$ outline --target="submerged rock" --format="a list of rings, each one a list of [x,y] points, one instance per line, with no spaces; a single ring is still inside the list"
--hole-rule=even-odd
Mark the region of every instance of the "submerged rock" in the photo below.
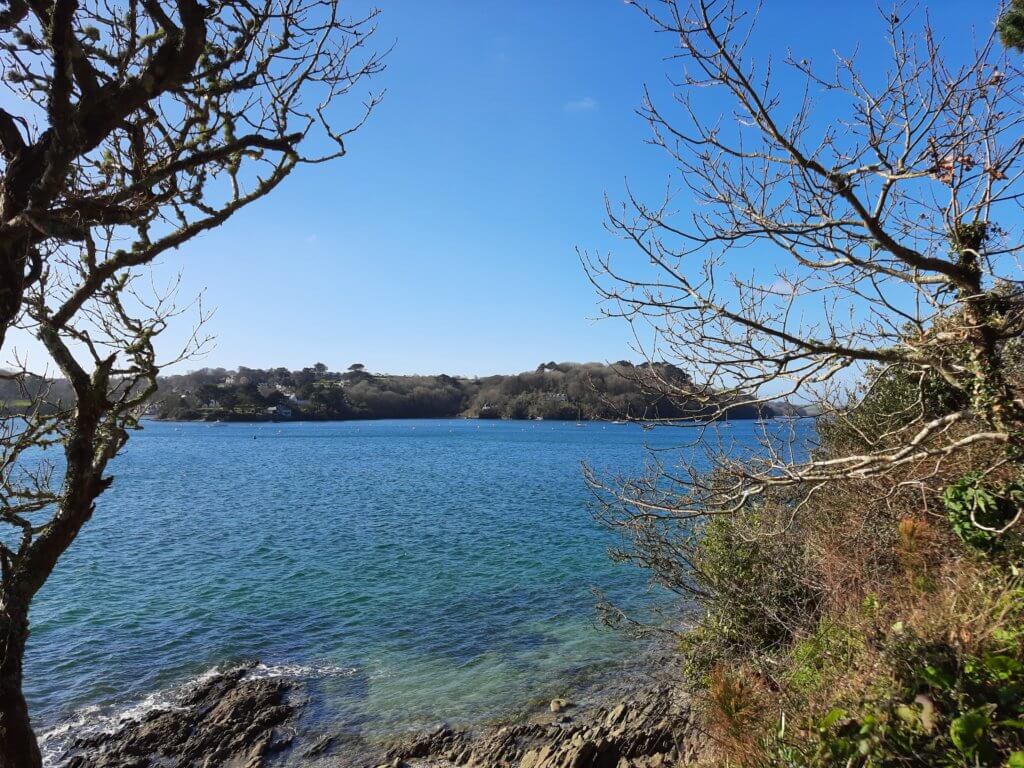
[[[125,723],[115,731],[77,739],[60,765],[70,768],[181,768],[196,766],[207,768],[259,768],[267,756],[289,747],[296,733],[289,725],[299,707],[286,696],[295,684],[283,678],[249,677],[250,667],[240,667],[213,676],[185,692],[171,707],[151,712],[140,719]]]
[[[443,728],[394,746],[385,756],[390,766],[408,762],[421,766],[455,765],[500,768],[651,768],[695,762],[703,745],[703,739],[693,723],[687,703],[675,687],[661,686],[646,691],[626,701],[581,713],[573,722],[536,722],[518,723],[477,734],[449,728]]]
[[[314,743],[303,751],[303,757],[315,757],[326,753],[334,747],[336,737],[332,735],[323,735],[314,741]]]
[[[553,713],[559,713],[572,706],[572,703],[562,698],[555,698],[550,703],[550,711]]]

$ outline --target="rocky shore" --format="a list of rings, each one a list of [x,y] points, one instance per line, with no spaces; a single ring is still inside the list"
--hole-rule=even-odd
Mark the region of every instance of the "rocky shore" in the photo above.
[[[296,723],[307,699],[301,682],[283,677],[253,675],[255,665],[246,665],[214,674],[188,689],[167,706],[102,733],[73,740],[55,765],[64,768],[256,768],[275,765],[330,767],[445,768],[456,766],[492,766],[498,768],[652,768],[690,764],[700,751],[703,740],[692,721],[686,699],[674,685],[653,685],[605,705],[577,705],[565,699],[554,699],[546,709],[516,722],[473,729],[457,729],[444,725],[426,733],[404,737],[376,745],[360,744],[329,734],[304,732]]]
[[[654,768],[685,765],[695,761],[701,750],[703,738],[693,724],[685,697],[675,687],[659,686],[642,691],[625,701],[576,712],[571,702],[556,699],[550,703],[550,716],[536,716],[527,722],[495,727],[476,733],[444,727],[394,746],[387,752],[385,766],[419,768],[445,768],[449,766],[486,766],[496,768]]]
[[[114,730],[75,739],[57,763],[62,768],[177,768],[194,767],[258,768],[266,764],[266,758],[290,749],[296,734],[291,724],[302,705],[295,683],[282,678],[253,677],[253,664],[241,666],[212,675],[185,691],[167,707],[151,711],[139,719],[126,721]]]

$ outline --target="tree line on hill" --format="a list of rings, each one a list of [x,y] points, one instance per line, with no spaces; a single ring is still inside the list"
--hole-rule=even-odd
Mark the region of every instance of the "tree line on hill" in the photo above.
[[[175,420],[243,420],[433,418],[467,417],[471,418],[584,420],[632,418],[649,420],[698,418],[706,410],[695,401],[666,396],[665,382],[681,389],[693,385],[689,375],[676,366],[665,363],[635,365],[625,360],[611,365],[597,363],[545,362],[532,371],[517,374],[467,378],[447,375],[397,375],[370,373],[362,364],[353,364],[345,372],[331,371],[321,363],[291,372],[285,368],[260,369],[240,367],[236,370],[207,368],[180,375],[161,377],[149,411],[153,417]],[[753,418],[777,415],[787,407],[739,405],[729,410],[730,418]]]

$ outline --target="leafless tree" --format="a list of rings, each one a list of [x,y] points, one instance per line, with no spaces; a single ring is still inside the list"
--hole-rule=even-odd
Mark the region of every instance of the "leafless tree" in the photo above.
[[[608,206],[610,228],[643,258],[626,264],[606,253],[583,253],[584,263],[609,315],[628,319],[658,355],[680,361],[694,376],[695,386],[674,392],[721,413],[721,403],[757,405],[783,398],[814,400],[824,423],[856,432],[855,448],[842,455],[801,452],[774,427],[766,429],[759,451],[715,450],[706,472],[657,467],[648,478],[611,484],[590,476],[603,495],[605,518],[640,538],[660,535],[654,526],[738,511],[774,489],[789,488],[796,507],[828,483],[949,460],[968,450],[993,449],[1004,467],[1019,465],[1024,439],[1024,404],[1007,371],[1006,351],[1024,328],[1019,265],[1024,89],[1017,54],[1006,55],[994,34],[983,38],[967,61],[951,63],[928,24],[903,3],[880,15],[890,60],[884,75],[868,77],[856,56],[837,55],[825,68],[791,54],[755,61],[749,50],[760,7],[740,0],[639,1],[634,4],[675,47],[667,60],[674,97],[667,106],[646,92],[640,112],[651,128],[651,142],[669,156],[680,184],[653,205],[630,192],[622,204]],[[907,382],[915,396],[894,400],[889,411],[873,415],[881,428],[858,432],[857,410],[868,394],[895,376]],[[929,393],[939,386],[957,406],[935,412],[929,408]],[[712,97],[724,95],[731,107],[723,114]]]
[[[0,347],[12,360],[8,330],[19,327],[40,341],[50,360],[36,374],[17,364],[3,374],[7,383],[21,388],[23,409],[3,414],[0,432],[0,519],[11,533],[0,537],[0,766],[39,766],[40,756],[21,686],[30,602],[93,512],[95,501],[113,480],[104,472],[137,423],[161,364],[153,340],[180,311],[173,289],[153,289],[140,269],[272,192],[296,168],[342,157],[347,136],[361,125],[380,97],[370,94],[358,110],[344,110],[345,96],[382,68],[381,54],[368,48],[378,14],[347,18],[339,0],[210,0],[127,0],[121,4],[87,0],[8,0],[0,5],[0,68],[3,78],[0,115]],[[70,384],[69,396],[55,397],[53,377]],[[181,352],[188,356],[204,344],[197,332]]]

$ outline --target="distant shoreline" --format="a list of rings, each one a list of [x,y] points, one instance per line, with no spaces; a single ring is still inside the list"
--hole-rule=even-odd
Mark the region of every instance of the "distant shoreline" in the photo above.
[[[156,390],[146,403],[146,416],[168,421],[191,422],[221,421],[263,423],[298,421],[372,421],[384,419],[468,418],[481,420],[666,423],[711,423],[717,420],[739,420],[810,415],[808,408],[783,401],[763,401],[746,395],[698,386],[687,371],[667,363],[631,363],[625,360],[610,365],[595,363],[543,363],[534,370],[510,375],[501,374],[471,379],[440,374],[427,376],[372,373],[355,363],[346,371],[330,371],[323,363],[297,370],[240,368],[236,370],[207,369],[159,377]],[[19,388],[0,380],[0,412],[18,413],[67,407],[75,402],[75,393],[67,380],[35,378]]]
[[[547,419],[504,417],[485,417],[460,415],[442,416],[411,416],[397,417],[387,416],[375,417],[371,416],[347,418],[326,417],[322,418],[285,418],[255,414],[237,414],[214,418],[170,418],[157,415],[145,415],[142,420],[166,423],[244,424],[285,423],[337,423],[393,421],[457,421],[555,423],[561,424],[586,423],[600,423],[624,426],[631,424],[646,425],[655,425],[662,424],[676,426],[711,426],[721,422],[744,421],[758,421],[759,417],[751,416],[736,416],[708,421],[699,421],[692,419],[659,419],[643,420],[639,419],[619,420],[603,418],[559,419]],[[813,416],[769,416],[760,418],[764,421],[814,418]]]

